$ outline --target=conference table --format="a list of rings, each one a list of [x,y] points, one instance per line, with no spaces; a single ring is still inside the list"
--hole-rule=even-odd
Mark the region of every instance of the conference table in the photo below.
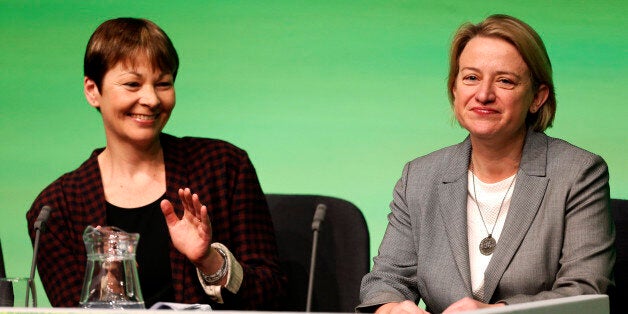
[[[609,314],[609,303],[608,296],[604,295],[583,295],[576,296],[511,305],[503,307],[486,309],[464,312],[466,314],[503,314],[507,313],[526,314],[569,314],[576,313],[599,314]],[[22,313],[43,314],[52,313],[75,314],[103,314],[114,313],[137,314],[151,314],[156,313],[163,314],[165,310],[132,310],[110,309],[93,309],[71,308],[18,308],[0,307],[0,313]],[[270,313],[272,312],[239,311],[214,311],[223,314],[253,314]],[[275,312],[283,314],[301,314],[305,312]],[[191,312],[187,310],[183,312]]]

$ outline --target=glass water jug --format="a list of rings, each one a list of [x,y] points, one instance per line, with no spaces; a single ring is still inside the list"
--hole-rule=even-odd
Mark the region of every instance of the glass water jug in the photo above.
[[[141,309],[145,308],[138,277],[135,255],[139,237],[138,233],[128,233],[116,227],[106,227],[100,226],[96,227],[88,226],[83,234],[87,255],[87,264],[80,301],[81,307],[86,308],[135,309]]]

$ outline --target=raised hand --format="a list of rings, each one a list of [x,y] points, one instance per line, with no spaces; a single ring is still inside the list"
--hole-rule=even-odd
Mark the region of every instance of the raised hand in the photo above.
[[[217,255],[216,253],[210,246],[212,239],[212,230],[206,206],[201,203],[197,194],[193,194],[188,187],[184,189],[179,189],[178,193],[182,203],[184,214],[180,219],[175,213],[173,204],[168,200],[164,199],[160,205],[166,221],[171,238],[176,249],[183,254],[198,267],[206,262],[212,254]]]

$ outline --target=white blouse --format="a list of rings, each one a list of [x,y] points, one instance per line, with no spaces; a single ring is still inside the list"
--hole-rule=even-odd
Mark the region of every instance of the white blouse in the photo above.
[[[515,175],[495,183],[484,183],[475,176],[475,193],[474,192],[473,174],[469,171],[468,176],[467,219],[467,229],[471,278],[472,290],[476,299],[482,296],[484,280],[484,273],[491,259],[492,255],[485,256],[480,251],[479,247],[482,240],[492,231],[492,236],[497,242],[497,246],[499,246],[499,238],[505,222],[514,188]],[[474,194],[477,195],[479,208],[476,204]]]

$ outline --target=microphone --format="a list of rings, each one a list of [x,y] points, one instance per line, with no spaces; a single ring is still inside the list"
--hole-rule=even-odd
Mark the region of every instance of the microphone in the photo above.
[[[327,208],[325,204],[318,204],[316,209],[315,212],[312,224],[312,230],[314,231],[318,231],[320,227],[321,222],[324,221],[324,220],[326,213]]]
[[[307,295],[306,308],[305,312],[311,312],[311,307],[313,288],[314,277],[315,269],[316,255],[318,243],[318,236],[320,225],[324,220],[327,208],[327,206],[321,203],[317,205],[314,215],[312,225],[313,237],[311,259]]]
[[[49,218],[50,217],[50,213],[52,209],[49,205],[44,205],[41,210],[34,224],[34,230],[37,231],[41,229],[43,233],[45,228],[45,224]]]
[[[34,229],[36,233],[35,238],[34,244],[33,255],[31,266],[30,274],[26,290],[25,303],[24,307],[28,307],[30,293],[28,292],[32,291],[33,297],[33,303],[34,307],[37,307],[37,298],[36,291],[34,285],[34,278],[36,266],[37,252],[38,254],[40,235],[41,237],[41,232],[45,232],[45,225],[50,216],[52,209],[49,205],[44,205],[41,210],[34,224]]]

